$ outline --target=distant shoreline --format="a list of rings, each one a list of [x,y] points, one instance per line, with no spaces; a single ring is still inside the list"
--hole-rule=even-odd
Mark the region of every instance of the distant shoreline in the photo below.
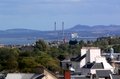
[[[0,44],[7,45],[25,45],[30,44],[30,45],[36,42],[38,39],[30,38],[31,39],[25,38],[0,38]],[[94,37],[81,37],[83,38],[78,38],[78,40],[91,41],[93,41],[97,39],[97,37],[92,38]],[[50,42],[48,41],[53,41],[58,40],[58,39],[43,39],[44,40]],[[71,39],[66,39],[69,41]],[[61,40],[63,39],[59,39],[60,40]]]

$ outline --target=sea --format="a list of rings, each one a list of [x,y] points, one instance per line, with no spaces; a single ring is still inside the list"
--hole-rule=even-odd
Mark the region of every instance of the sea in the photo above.
[[[0,38],[0,44],[7,45],[21,45],[34,44],[37,40],[38,39],[34,39],[22,38]]]
[[[36,41],[40,39],[36,38],[38,39],[33,38],[27,39],[29,38],[0,38],[0,44],[5,45],[30,45],[35,44]],[[95,38],[91,37],[93,38],[89,37],[87,38],[79,38],[78,40],[91,41],[93,41],[97,39],[94,37]],[[42,39],[48,42],[53,41],[58,39]]]

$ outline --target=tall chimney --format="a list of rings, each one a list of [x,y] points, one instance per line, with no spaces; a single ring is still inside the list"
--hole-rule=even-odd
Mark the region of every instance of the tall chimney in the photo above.
[[[71,79],[71,74],[70,70],[65,70],[64,73],[64,79]]]
[[[62,28],[63,40],[64,38],[64,22],[62,22]]]
[[[56,22],[54,22],[54,30],[56,33]]]
[[[66,43],[66,41],[64,29],[64,22],[62,22],[62,38],[64,43]]]

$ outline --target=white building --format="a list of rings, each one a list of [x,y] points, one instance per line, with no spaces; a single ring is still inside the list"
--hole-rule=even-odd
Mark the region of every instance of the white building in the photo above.
[[[101,55],[101,50],[97,47],[83,47],[81,50],[81,57],[85,55],[87,56],[85,58],[81,60],[80,67],[81,69],[86,63],[91,62],[91,63],[94,62],[96,57],[100,57]]]
[[[101,52],[100,48],[96,47],[83,47],[81,50],[81,56],[82,56],[86,55],[87,56],[83,58],[80,63],[80,67],[81,73],[85,75],[92,74],[96,74],[96,70],[110,70],[112,73],[114,70],[114,68],[107,62],[106,58],[101,56]]]

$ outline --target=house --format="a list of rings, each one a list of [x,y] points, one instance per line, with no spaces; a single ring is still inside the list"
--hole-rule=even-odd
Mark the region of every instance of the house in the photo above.
[[[72,58],[69,60],[63,60],[62,62],[64,67],[65,65],[66,67],[65,63],[68,63],[72,65],[69,65],[75,69],[74,73],[70,68],[68,73],[67,71],[67,77],[66,77],[65,73],[63,77],[63,75],[59,75],[59,78],[62,79],[120,79],[120,76],[118,75],[112,75],[115,74],[115,68],[108,63],[106,59],[106,57],[102,56],[101,53],[101,49],[97,47],[83,47],[81,50],[81,55],[79,55],[76,57]]]
[[[77,73],[73,73],[69,70],[65,70],[64,73],[64,75],[58,75],[59,79],[89,79],[91,78],[84,75],[81,75]]]
[[[60,67],[61,65],[62,69],[68,69],[70,67],[68,66],[72,64],[71,63],[70,59],[64,59],[64,60],[60,62]]]
[[[85,57],[81,60],[80,67],[81,69],[86,63],[90,62],[94,62],[96,57],[102,56],[101,55],[101,50],[97,47],[82,47],[81,52],[81,58],[83,56],[87,56]]]
[[[81,50],[81,57],[85,55],[87,56],[83,58],[80,63],[80,68],[81,74],[87,75],[92,74],[92,75],[97,73],[95,72],[98,70],[110,70],[113,74],[114,72],[114,68],[107,62],[106,58],[101,56],[101,52],[100,48],[96,47],[83,47]]]
[[[56,75],[49,71],[45,69],[44,69],[43,73],[39,74],[40,73],[12,73],[4,74],[0,74],[0,79],[59,79]]]

